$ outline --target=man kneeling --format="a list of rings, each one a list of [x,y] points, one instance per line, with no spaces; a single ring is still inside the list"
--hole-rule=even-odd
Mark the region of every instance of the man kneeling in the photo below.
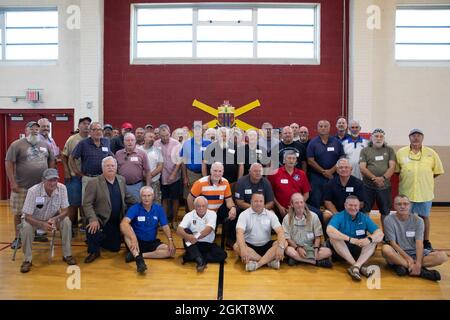
[[[440,252],[424,249],[423,243],[424,235],[424,222],[422,218],[417,215],[410,212],[411,203],[407,197],[403,195],[398,195],[394,201],[394,206],[397,212],[386,217],[385,222],[385,229],[386,239],[389,243],[382,246],[382,253],[388,264],[400,277],[408,274],[411,276],[418,276],[431,280],[438,281],[442,278],[437,270],[429,270],[425,267],[433,267],[442,264],[448,260],[448,258],[445,252]]]
[[[183,261],[197,261],[197,271],[202,272],[205,268],[208,262],[221,262],[225,260],[227,256],[226,252],[214,243],[216,222],[217,214],[213,211],[208,209],[208,201],[204,196],[200,196],[194,199],[194,207],[196,208],[185,215],[177,230],[177,234],[183,238],[183,241],[186,252],[183,257]]]
[[[126,263],[136,260],[137,272],[144,273],[147,268],[143,258],[163,258],[174,257],[175,253],[175,249],[170,229],[168,225],[167,218],[162,207],[153,202],[154,192],[152,188],[148,186],[144,186],[140,190],[141,203],[135,204],[129,209],[127,215],[121,220],[120,229],[124,235],[124,239],[129,251],[126,256]],[[168,245],[163,243],[156,238],[159,224],[168,239]]]
[[[233,245],[233,249],[241,258],[242,262],[246,264],[246,271],[254,271],[266,264],[270,267],[276,269],[280,269],[280,262],[284,257],[284,252],[287,245],[284,235],[283,229],[277,217],[273,211],[265,209],[264,202],[264,195],[260,193],[253,193],[251,200],[251,207],[242,212],[239,217],[236,227],[236,232],[237,242]],[[277,241],[271,240],[271,228],[277,233]]]

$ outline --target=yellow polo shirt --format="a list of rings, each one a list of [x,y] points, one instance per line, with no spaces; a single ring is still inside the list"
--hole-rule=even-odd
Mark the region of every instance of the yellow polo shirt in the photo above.
[[[397,151],[396,155],[397,161],[395,172],[400,173],[399,193],[407,196],[412,202],[422,202],[431,201],[434,197],[434,175],[443,174],[444,171],[442,163],[437,153],[433,149],[423,146],[421,152],[415,154],[411,152],[410,146],[405,146]]]

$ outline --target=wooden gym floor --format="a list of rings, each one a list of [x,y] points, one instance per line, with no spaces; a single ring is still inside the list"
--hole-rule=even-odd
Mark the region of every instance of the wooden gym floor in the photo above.
[[[369,264],[380,266],[381,279],[378,288],[370,289],[366,280],[356,283],[346,273],[347,266],[342,263],[335,263],[333,269],[324,269],[306,265],[290,267],[283,262],[279,271],[264,267],[252,273],[246,272],[243,265],[230,250],[221,276],[220,264],[209,264],[204,273],[196,274],[195,263],[181,265],[181,256],[184,250],[180,239],[174,235],[177,251],[175,259],[157,260],[146,260],[149,269],[145,275],[136,274],[135,263],[124,263],[125,248],[118,253],[102,252],[102,256],[90,265],[82,263],[87,252],[83,234],[77,234],[73,242],[73,254],[79,263],[81,280],[81,289],[67,289],[66,283],[71,274],[67,273],[67,265],[61,259],[61,246],[58,238],[54,258],[50,265],[47,260],[47,252],[33,252],[33,268],[25,275],[19,271],[23,255],[19,249],[16,261],[11,261],[12,253],[10,243],[13,238],[12,216],[7,202],[3,200],[0,204],[0,300],[23,299],[79,299],[83,300],[102,299],[213,300],[220,298],[227,300],[255,300],[264,299],[273,300],[368,299],[372,300],[393,299],[450,299],[450,263],[435,268],[441,272],[442,280],[438,282],[409,277],[398,277],[387,268],[379,248]],[[435,248],[450,253],[450,208],[434,208],[431,216],[432,226],[432,243]],[[379,224],[379,214],[373,214],[372,218]],[[165,237],[160,233],[161,240],[165,241]]]

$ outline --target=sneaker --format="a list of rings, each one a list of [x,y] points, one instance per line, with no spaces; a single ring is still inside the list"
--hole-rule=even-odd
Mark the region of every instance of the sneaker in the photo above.
[[[125,262],[128,263],[129,263],[136,260],[132,253],[129,251],[128,251],[125,257]]]
[[[18,249],[22,248],[21,247],[21,241],[17,238],[15,238],[11,244],[11,249],[13,249],[13,250],[17,248]]]
[[[332,261],[331,263],[330,259],[324,259],[320,260],[317,260],[316,262],[316,266],[322,267],[325,268],[332,268]]]
[[[427,269],[424,267],[422,267],[421,270],[420,277],[422,277],[422,278],[434,281],[438,281],[442,279],[441,278],[440,273],[436,270],[431,270]]]
[[[257,269],[257,262],[253,261],[249,261],[246,265],[245,269],[249,272],[254,271]]]
[[[394,265],[390,265],[390,266],[395,272],[398,276],[404,276],[409,274],[409,272],[407,268],[403,266],[399,265],[398,265],[392,264]]]
[[[30,271],[32,264],[32,262],[30,261],[24,261],[21,266],[20,268],[20,272],[22,273],[26,273]]]
[[[140,255],[139,255],[135,257],[136,262],[137,272],[139,273],[143,273],[147,270],[147,266],[145,262],[143,257]]]
[[[423,240],[424,249],[426,249],[432,251],[433,251],[433,248],[430,241],[428,240]]]
[[[275,259],[273,260],[268,263],[267,264],[268,267],[275,269],[279,269],[280,267],[280,261]]]
[[[294,266],[298,263],[297,260],[293,259],[295,258],[289,257],[288,260],[288,265],[290,266]]]

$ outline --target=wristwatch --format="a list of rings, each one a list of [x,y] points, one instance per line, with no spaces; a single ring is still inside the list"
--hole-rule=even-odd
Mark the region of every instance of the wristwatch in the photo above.
[[[370,236],[366,238],[370,241],[371,244],[373,241],[373,240]]]

